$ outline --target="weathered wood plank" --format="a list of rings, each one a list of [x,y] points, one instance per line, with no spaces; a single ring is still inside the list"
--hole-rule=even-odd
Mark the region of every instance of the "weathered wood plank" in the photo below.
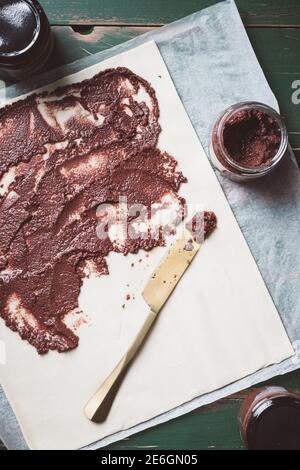
[[[187,450],[198,449],[242,449],[243,445],[239,435],[236,416],[240,405],[239,401],[234,403],[223,400],[217,403],[219,407],[217,411],[207,407],[201,409],[197,411],[147,430],[122,441],[111,445],[107,449],[126,450],[142,449],[153,451],[160,449],[165,450],[178,450],[183,449]]]
[[[281,113],[285,118],[289,133],[290,142],[293,147],[298,149],[297,154],[299,157],[300,143],[300,104],[293,104],[292,97],[294,90],[292,86],[295,81],[300,79],[300,56],[299,52],[300,46],[300,29],[271,29],[261,28],[259,29],[248,29],[247,31],[259,61],[263,69],[267,79],[273,91],[279,102]]]
[[[161,25],[183,17],[193,12],[214,4],[217,0],[142,0],[113,1],[109,0],[62,0],[58,3],[52,0],[40,0],[48,15],[52,24],[58,24],[62,25],[71,24],[114,25]],[[300,25],[300,4],[298,0],[270,0],[266,2],[261,0],[235,0],[245,24],[250,25]]]
[[[235,449],[243,449],[243,445],[238,430],[237,415],[243,399],[250,389],[239,394],[218,401],[211,405],[198,409],[193,412],[130,437],[107,447],[106,449],[115,450],[127,450],[142,449],[152,451],[160,449],[165,450],[178,450],[183,449],[187,450],[216,449],[220,450]],[[288,376],[273,379],[270,383],[274,385],[280,385],[288,387],[292,383],[296,383],[298,387],[289,389],[299,393],[300,385],[300,372],[295,373],[286,375]]]
[[[91,27],[89,30],[82,33],[74,31],[73,28],[66,26],[54,26],[52,29],[55,39],[55,49],[50,67],[52,68],[59,65],[62,65],[106,49],[126,41],[153,29],[149,27],[119,27],[115,26],[107,27]]]
[[[300,106],[292,103],[292,83],[296,80],[300,80],[300,57],[299,53],[300,37],[300,29],[280,29],[260,28],[258,29],[248,29],[249,36],[261,65],[272,88],[279,101],[282,113],[285,117],[290,135],[290,142],[294,148],[300,149]],[[90,29],[90,34],[81,34],[70,27],[53,27],[56,40],[56,48],[51,66],[52,67],[71,62],[88,54],[92,54],[130,39],[151,29],[147,27],[96,27]],[[296,152],[299,158],[300,151]]]

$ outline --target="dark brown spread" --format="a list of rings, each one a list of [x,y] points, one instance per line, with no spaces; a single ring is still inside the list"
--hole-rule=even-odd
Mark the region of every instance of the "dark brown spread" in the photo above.
[[[246,395],[238,414],[238,420],[241,436],[246,447],[250,450],[300,450],[300,396],[282,387],[274,386],[265,386],[254,390]]]
[[[194,240],[198,243],[202,243],[213,231],[216,227],[217,223],[217,218],[214,212],[208,211],[203,212],[197,212],[192,218],[186,225],[186,229],[187,228],[191,234]]]
[[[34,95],[0,109],[0,177],[4,181],[13,171],[13,177],[0,202],[0,312],[8,327],[17,332],[42,354],[52,350],[64,351],[77,347],[79,338],[64,322],[66,315],[78,308],[78,299],[82,283],[91,264],[96,274],[109,274],[105,258],[111,251],[136,253],[140,248],[148,250],[165,242],[163,235],[153,238],[149,232],[146,236],[126,237],[120,246],[108,236],[100,240],[97,231],[100,216],[96,208],[106,203],[118,207],[120,196],[126,196],[129,205],[142,204],[148,209],[168,194],[182,209],[185,201],[177,193],[185,178],[176,168],[177,163],[174,158],[156,147],[161,128],[158,122],[159,108],[155,93],[149,83],[125,68],[107,69],[88,80],[59,89],[50,94]]]
[[[57,90],[55,94],[30,96],[0,110],[1,129],[0,136],[0,176],[4,177],[13,168],[15,177],[0,202],[1,223],[0,232],[0,312],[8,326],[30,342],[41,354],[53,349],[64,351],[78,346],[78,337],[62,322],[67,313],[78,307],[78,299],[86,263],[91,261],[99,274],[107,273],[105,257],[111,251],[136,252],[141,248],[149,249],[164,243],[163,239],[126,239],[123,247],[116,247],[109,238],[100,241],[96,233],[97,223],[96,208],[103,203],[117,204],[120,195],[126,196],[129,204],[141,203],[148,207],[159,201],[164,194],[170,193],[183,205],[184,201],[176,194],[184,178],[182,173],[176,171],[176,162],[169,154],[160,152],[156,147],[160,129],[158,121],[159,109],[154,91],[148,83],[125,68],[105,70],[89,80]],[[142,88],[150,102],[140,101],[135,98]],[[62,118],[62,110],[72,112],[68,120]]]
[[[224,145],[231,158],[243,167],[253,168],[263,165],[270,165],[280,146],[281,140],[281,132],[279,126],[273,117],[260,110],[251,109],[242,110],[233,115],[225,124],[223,133]]]

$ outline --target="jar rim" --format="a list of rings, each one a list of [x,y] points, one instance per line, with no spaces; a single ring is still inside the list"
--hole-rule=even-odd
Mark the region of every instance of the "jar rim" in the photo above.
[[[220,144],[219,149],[222,154],[222,156],[227,164],[239,172],[244,174],[253,175],[262,175],[269,172],[270,170],[274,168],[283,157],[287,149],[288,143],[288,135],[286,127],[281,116],[272,108],[264,103],[252,101],[244,101],[232,105],[225,109],[217,122],[216,130]],[[256,167],[250,167],[244,166],[238,163],[231,157],[224,144],[224,125],[230,118],[240,111],[250,109],[254,109],[262,111],[272,117],[277,123],[281,133],[281,140],[279,148],[270,163],[260,165]]]
[[[31,40],[27,45],[27,46],[22,49],[18,51],[4,52],[0,52],[0,58],[7,59],[18,57],[26,53],[36,42],[41,30],[41,24],[40,17],[38,11],[35,6],[32,2],[31,0],[21,0],[24,2],[29,6],[33,13],[35,18],[36,24],[35,30],[33,36]]]
[[[300,406],[300,398],[295,394],[287,391],[286,393],[279,394],[275,396],[263,399],[254,406],[253,408],[247,424],[247,429],[245,430],[245,434],[247,445],[249,449],[255,449],[256,438],[255,436],[261,422],[265,417],[271,413],[273,413],[275,408],[277,410],[282,407],[286,408],[287,407],[294,409],[299,410]]]

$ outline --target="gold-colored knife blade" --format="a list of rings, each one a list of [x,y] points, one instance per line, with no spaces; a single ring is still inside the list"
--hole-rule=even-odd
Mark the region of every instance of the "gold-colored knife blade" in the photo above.
[[[194,240],[190,232],[185,228],[181,237],[175,240],[171,246],[163,259],[148,282],[143,291],[143,297],[153,312],[159,313],[162,308],[197,253],[201,245]]]
[[[197,253],[201,245],[194,240],[191,234],[187,229],[183,229],[181,237],[175,240],[160,264],[145,287],[143,292],[143,296],[150,308],[150,310],[141,328],[132,344],[111,373],[88,402],[85,408],[85,413],[88,418],[95,422],[102,422],[106,419],[120,384],[125,376],[129,364],[136,354],[152,326],[158,314],[176,286]]]

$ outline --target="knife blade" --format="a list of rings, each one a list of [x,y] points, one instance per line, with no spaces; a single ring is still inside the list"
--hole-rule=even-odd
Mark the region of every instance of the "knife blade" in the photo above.
[[[176,239],[146,285],[142,293],[143,297],[153,312],[159,313],[162,308],[173,291],[186,270],[200,249],[201,245],[194,240],[189,230],[184,229],[181,237]]]

